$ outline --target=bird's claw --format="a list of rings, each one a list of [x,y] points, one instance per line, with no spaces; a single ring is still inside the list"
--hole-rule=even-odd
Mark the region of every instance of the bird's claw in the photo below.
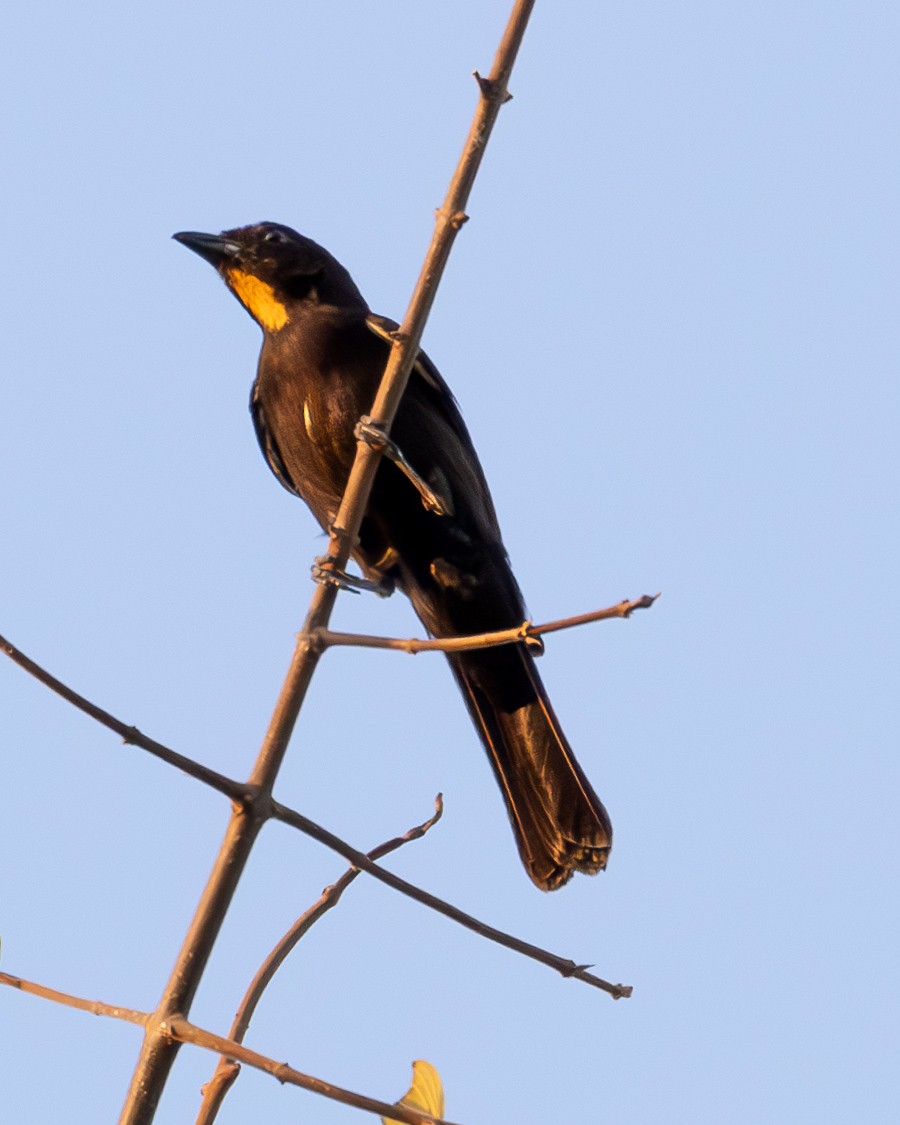
[[[363,577],[350,574],[334,565],[330,559],[324,556],[316,559],[311,569],[311,575],[313,580],[321,584],[332,585],[339,589],[354,593],[371,592],[380,597],[389,597],[393,592],[393,583],[383,579],[376,581],[370,580]]]
[[[423,505],[430,511],[443,517],[452,513],[452,506],[434,490],[409,463],[399,446],[385,433],[383,427],[369,416],[363,415],[355,427],[354,435],[358,441],[364,442],[374,449],[381,450],[382,454],[394,463],[419,492]]]

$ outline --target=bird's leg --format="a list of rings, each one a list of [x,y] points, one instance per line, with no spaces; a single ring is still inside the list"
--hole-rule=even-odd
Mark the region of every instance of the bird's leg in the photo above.
[[[316,558],[311,569],[311,575],[314,581],[324,584],[333,585],[340,589],[354,593],[369,592],[374,593],[380,597],[389,597],[394,591],[394,584],[388,579],[371,580],[353,575],[337,567],[329,557],[321,556]]]
[[[398,445],[386,435],[381,425],[375,422],[370,416],[363,415],[355,427],[354,435],[358,441],[364,442],[374,449],[380,449],[385,456],[394,463],[409,480],[419,493],[424,506],[430,511],[442,516],[452,514],[452,506],[428,485],[409,463]]]

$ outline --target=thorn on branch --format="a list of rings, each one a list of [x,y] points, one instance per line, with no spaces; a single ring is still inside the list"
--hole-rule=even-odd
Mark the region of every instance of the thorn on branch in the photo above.
[[[580,972],[589,970],[590,966],[582,966],[577,964],[573,961],[569,960],[563,965],[559,966],[558,970],[564,978],[571,978],[575,976]]]
[[[661,591],[654,595],[644,595],[640,598],[632,602],[625,599],[621,604],[623,608],[623,616],[627,618],[636,610],[650,608],[661,595]]]
[[[484,77],[476,70],[473,73],[482,95],[486,100],[493,101],[498,101],[502,105],[512,100],[513,96],[508,90],[504,89],[494,80]]]
[[[469,216],[464,212],[460,210],[453,212],[448,212],[442,208],[438,208],[435,212],[437,220],[443,219],[446,225],[455,230],[459,230],[465,223],[469,221]]]

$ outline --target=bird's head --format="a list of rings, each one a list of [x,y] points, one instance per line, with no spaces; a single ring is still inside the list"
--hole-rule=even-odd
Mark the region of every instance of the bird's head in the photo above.
[[[197,232],[181,232],[172,236],[212,264],[238,299],[266,332],[278,332],[301,310],[313,306],[328,306],[367,313],[368,308],[351,277],[341,264],[321,246],[284,225],[266,222],[213,235]]]

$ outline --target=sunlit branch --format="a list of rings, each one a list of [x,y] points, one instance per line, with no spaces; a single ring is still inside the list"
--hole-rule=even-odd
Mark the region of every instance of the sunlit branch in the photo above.
[[[591,974],[571,960],[560,957],[479,921],[456,907],[378,866],[372,861],[379,856],[367,856],[331,832],[295,811],[273,800],[260,799],[243,807],[232,827],[247,841],[270,816],[281,820],[340,854],[358,869],[362,870],[404,894],[487,938],[549,966],[564,975],[574,977],[605,991],[616,999],[631,996],[631,986],[613,984]],[[80,709],[91,715],[113,730],[129,729],[119,720],[79,696],[0,638],[0,645],[14,660],[66,698],[76,696]],[[160,747],[166,753],[156,755],[182,768],[187,764],[194,777],[204,774],[206,768],[142,735],[140,746]],[[545,632],[563,626],[559,621],[536,627]],[[391,842],[378,850],[380,856],[394,850]],[[229,781],[243,797],[250,791]],[[636,608],[639,603],[620,603]],[[220,853],[219,861],[225,863]],[[577,619],[565,619],[577,623]]]
[[[157,1029],[175,1013],[187,1014],[262,820],[257,812],[273,788],[300,709],[320,655],[309,634],[327,626],[336,596],[336,587],[323,583],[317,586],[285,680],[248,784],[257,796],[253,807],[245,803],[235,809],[211,874],[155,1013],[158,1022],[148,1029],[118,1125],[150,1125],[176,1052],[176,1045]],[[535,0],[516,0],[487,79],[479,79],[480,96],[471,128],[442,206],[437,213],[434,233],[408,308],[392,346],[387,366],[371,411],[371,418],[388,434],[416,357],[421,336],[458,229],[465,220],[465,207],[491,131],[507,94],[507,84]],[[361,440],[330,538],[328,560],[338,570],[344,570],[360,528],[381,452]]]
[[[291,1084],[351,1106],[413,1125],[453,1125],[453,1123],[407,1107],[387,1103],[348,1090],[296,1070],[285,1064],[251,1050],[238,1043],[195,1026],[185,1019],[176,1016],[164,1021],[159,1028],[161,1034],[178,1042],[192,1044],[228,1056],[271,1075],[283,1084]]]
[[[340,1087],[321,1079],[305,1074],[271,1058],[247,1049],[239,1043],[201,1028],[180,1017],[174,1017],[161,1023],[158,1032],[161,1037],[193,1045],[222,1054],[270,1074],[284,1084],[291,1084],[348,1105],[414,1125],[454,1125],[449,1122],[409,1108],[387,1103]],[[132,1023],[147,1025],[153,1018],[152,1014],[75,996],[5,973],[0,973],[0,984],[76,1009]]]
[[[109,729],[120,735],[126,744],[137,746],[236,801],[243,799],[245,788],[241,784],[181,754],[146,736],[135,727],[126,724],[70,688],[24,654],[7,640],[0,635],[0,649],[18,665],[65,700]]]
[[[234,832],[246,843],[269,817],[274,817],[294,827],[343,856],[358,870],[362,870],[411,898],[495,942],[549,966],[567,977],[573,977],[609,993],[616,999],[631,996],[631,986],[610,983],[588,972],[585,967],[542,949],[479,921],[458,908],[376,865],[373,860],[379,856],[367,856],[342,839],[298,812],[273,800],[260,799],[243,807],[232,823]],[[1,638],[0,645],[18,663],[65,698],[70,699],[82,710],[113,730],[134,730],[72,691]],[[165,752],[156,755],[203,780],[207,769],[143,735],[135,743],[143,748],[156,747]],[[534,628],[543,632],[582,622],[571,618]],[[612,616],[623,606],[639,607],[639,603],[623,603],[609,611],[597,611]],[[250,790],[224,778],[243,798]],[[387,850],[378,850],[381,856],[395,848],[383,845]],[[592,615],[581,615],[585,618],[597,619]],[[220,852],[219,862],[226,863]]]
[[[577,979],[608,993],[615,999],[631,997],[632,986],[611,983],[590,973],[588,965],[581,965],[522,940],[482,922],[442,899],[410,883],[375,863],[338,837],[301,814],[273,800],[271,804],[271,815],[294,827],[338,853],[355,866],[408,897],[436,911],[485,938],[550,967],[565,977]]]
[[[361,872],[358,867],[350,867],[338,880],[325,889],[319,899],[299,917],[266,958],[250,985],[238,1008],[229,1035],[234,1042],[242,1043],[260,999],[277,971],[300,940],[318,920],[338,903],[344,892]],[[227,1092],[239,1073],[239,1065],[230,1057],[222,1056],[211,1080],[203,1089],[203,1100],[195,1125],[212,1125]],[[435,814],[425,822],[411,829],[401,836],[381,844],[367,853],[367,859],[374,861],[412,841],[421,839],[443,814],[443,799],[439,793],[435,799]]]
[[[331,646],[352,646],[403,651],[412,654],[429,651],[458,652],[522,642],[545,634],[599,621],[617,618],[626,619],[636,610],[650,608],[660,595],[645,595],[635,600],[625,600],[613,606],[537,625],[527,621],[512,628],[474,635],[444,638],[392,638],[374,635],[340,632],[323,628],[316,631],[313,638],[324,648]]]
[[[145,1012],[85,999],[44,986],[0,971],[0,983],[26,993],[69,1007],[88,1012],[95,1015],[108,1017],[140,1025],[145,1025],[150,1016]]]

